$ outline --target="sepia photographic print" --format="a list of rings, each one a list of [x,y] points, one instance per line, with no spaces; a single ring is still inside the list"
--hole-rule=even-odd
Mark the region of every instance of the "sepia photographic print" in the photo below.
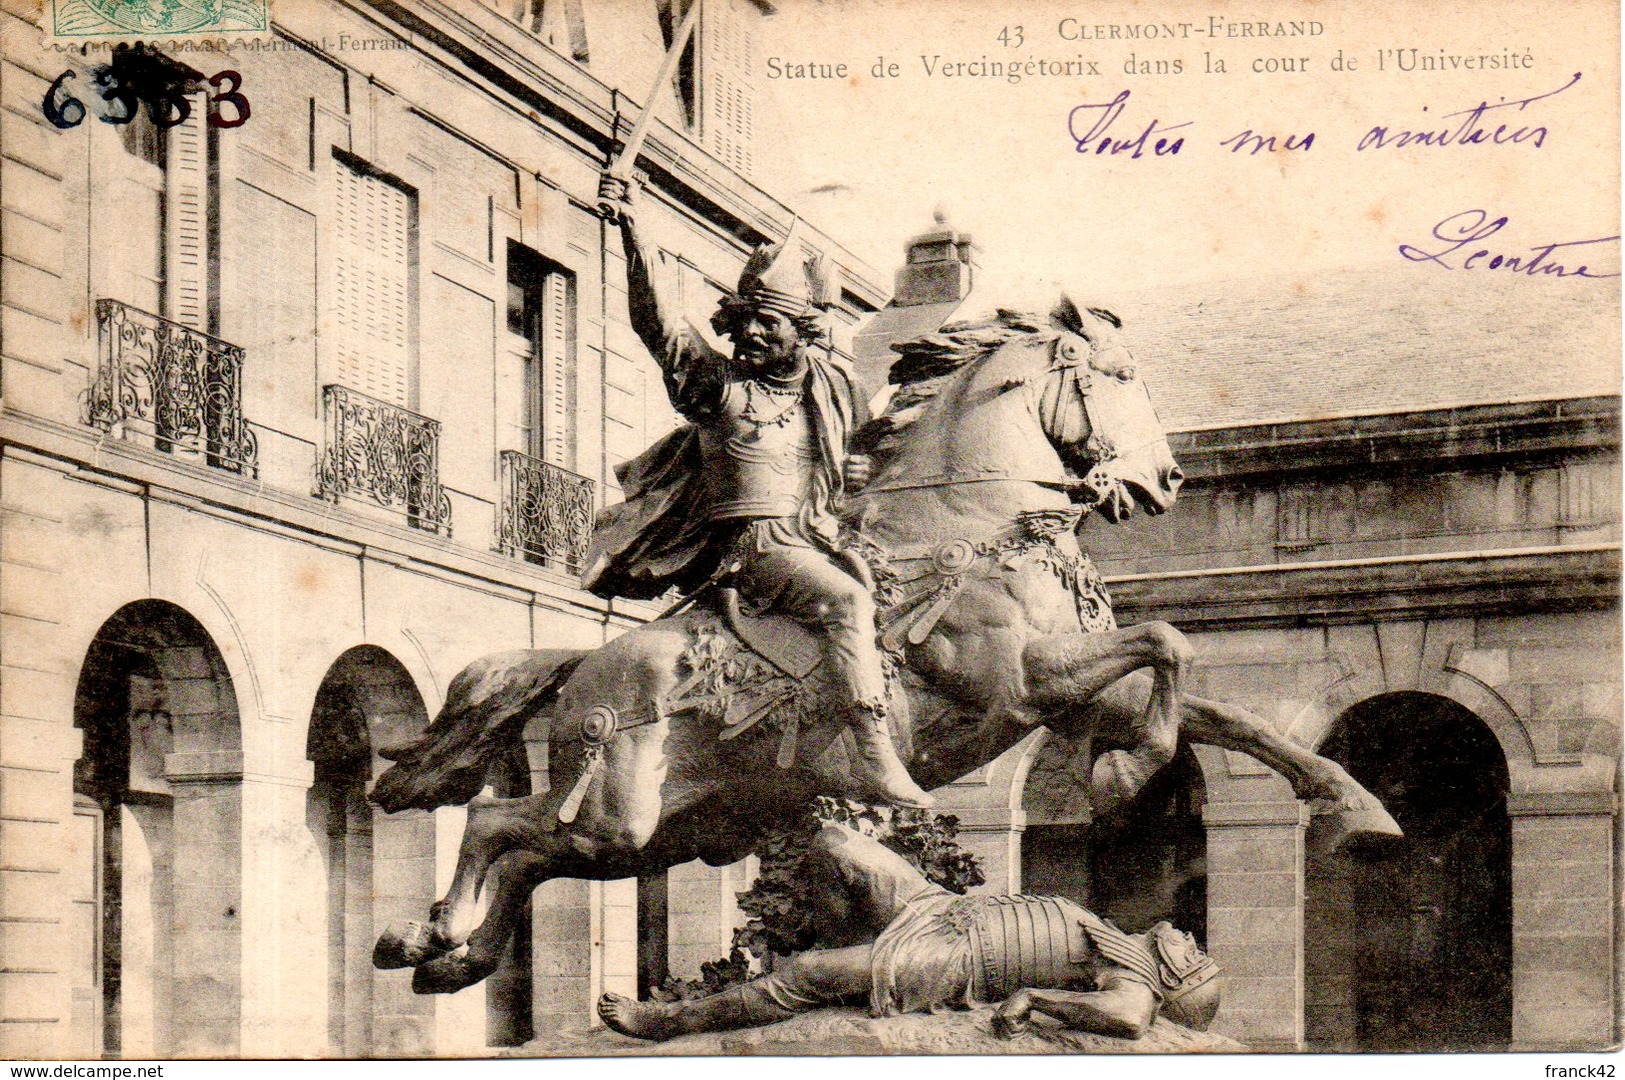
[[[1051,0],[0,0],[0,1057],[20,1061],[964,1055],[1184,1055],[1181,1068],[1236,1067],[1197,1055],[1599,1053],[1620,1047],[1620,9],[1611,3]]]

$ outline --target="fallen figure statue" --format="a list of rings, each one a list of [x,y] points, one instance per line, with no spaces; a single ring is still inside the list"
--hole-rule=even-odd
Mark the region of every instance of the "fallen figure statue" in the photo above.
[[[1042,1013],[1077,1031],[1139,1039],[1160,1015],[1177,1024],[1205,1032],[1220,1005],[1220,968],[1190,937],[1162,921],[1143,934],[1128,934],[1065,898],[1017,896],[959,896],[929,882],[911,864],[876,840],[833,824],[816,835],[804,865],[812,891],[817,948],[802,951],[765,976],[708,997],[673,1003],[639,1002],[617,994],[603,994],[597,1010],[608,1027],[631,1037],[660,1040],[693,1033],[759,1026],[867,995],[872,1015],[885,1016],[1002,1001],[992,1019],[995,1033],[1008,1039],[1026,1030],[1033,1013]]]

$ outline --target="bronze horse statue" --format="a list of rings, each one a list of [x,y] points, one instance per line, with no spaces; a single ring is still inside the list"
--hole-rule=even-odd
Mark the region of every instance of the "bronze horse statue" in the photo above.
[[[1077,544],[1076,529],[1091,509],[1116,522],[1139,504],[1154,514],[1170,508],[1182,478],[1112,315],[1063,302],[1046,318],[1009,313],[899,345],[891,406],[859,436],[875,463],[869,481],[849,499],[845,518],[876,588],[882,646],[893,664],[891,720],[900,755],[924,789],[936,788],[995,758],[1040,725],[1102,749],[1091,776],[1098,811],[1131,797],[1176,751],[1179,737],[1244,752],[1281,773],[1315,813],[1312,843],[1332,849],[1354,834],[1399,835],[1399,829],[1379,803],[1339,766],[1287,740],[1250,711],[1183,693],[1189,649],[1181,633],[1162,621],[1116,629],[1101,581]],[[741,858],[819,795],[849,795],[845,725],[820,707],[818,647],[795,624],[741,609],[723,582],[594,651],[528,650],[483,657],[452,680],[444,707],[419,741],[395,750],[371,797],[387,811],[468,803],[468,817],[454,880],[428,921],[392,927],[380,937],[373,960],[379,968],[414,966],[417,992],[454,992],[490,975],[533,888],[551,878],[619,879],[699,859],[718,866]],[[511,800],[483,795],[487,765],[517,745],[526,724],[548,719],[550,788]],[[479,890],[500,858],[491,907],[476,927]]]

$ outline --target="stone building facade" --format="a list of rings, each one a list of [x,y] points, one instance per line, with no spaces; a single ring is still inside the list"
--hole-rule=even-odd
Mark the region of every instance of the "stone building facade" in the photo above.
[[[635,988],[638,893],[661,901],[680,966],[725,952],[744,868],[677,867],[666,882],[556,882],[539,889],[527,933],[491,981],[451,997],[414,997],[408,972],[374,972],[370,944],[388,921],[421,916],[448,882],[461,832],[461,809],[379,816],[363,799],[385,747],[421,731],[457,670],[484,653],[518,647],[592,646],[653,613],[647,606],[604,603],[578,590],[575,564],[594,510],[615,496],[613,469],[672,426],[656,368],[628,326],[619,238],[592,213],[598,173],[652,80],[679,13],[672,4],[325,0],[277,6],[275,33],[258,48],[179,54],[202,77],[233,68],[253,112],[241,126],[209,126],[206,95],[193,95],[190,119],[161,132],[146,113],[124,126],[98,121],[91,69],[111,55],[56,52],[41,43],[37,2],[7,0],[0,15],[0,290],[0,1056],[469,1055],[585,1019],[600,990]],[[647,146],[646,220],[684,307],[701,318],[755,243],[781,237],[792,215],[764,186],[775,162],[752,98],[750,49],[763,3],[711,0]],[[845,270],[838,334],[884,298],[871,273],[813,230],[806,233]],[[533,730],[494,786],[511,795],[546,783],[546,730]],[[82,123],[54,127],[41,107],[53,87],[92,106]]]

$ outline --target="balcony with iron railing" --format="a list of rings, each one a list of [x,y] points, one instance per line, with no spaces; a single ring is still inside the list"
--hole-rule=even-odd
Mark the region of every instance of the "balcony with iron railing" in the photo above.
[[[404,515],[411,527],[451,536],[451,502],[440,481],[439,454],[440,422],[335,383],[323,387],[324,447],[317,463],[315,495],[336,503],[345,498],[366,501]]]
[[[192,458],[218,469],[251,477],[257,475],[257,443],[241,409],[244,348],[115,300],[99,299],[95,306],[98,329],[98,362],[93,382],[81,397],[81,421],[114,436],[182,458]]]
[[[595,481],[518,451],[501,451],[501,501],[497,509],[496,549],[503,554],[573,573],[581,572],[593,524]]]

